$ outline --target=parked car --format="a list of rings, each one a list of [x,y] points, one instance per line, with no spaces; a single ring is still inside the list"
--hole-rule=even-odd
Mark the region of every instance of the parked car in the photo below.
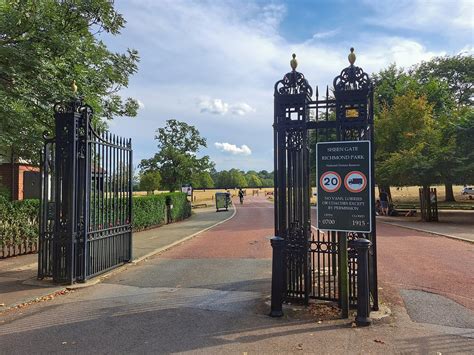
[[[469,199],[472,199],[474,195],[474,187],[470,187],[464,186],[461,192],[462,195],[465,195],[469,197]]]

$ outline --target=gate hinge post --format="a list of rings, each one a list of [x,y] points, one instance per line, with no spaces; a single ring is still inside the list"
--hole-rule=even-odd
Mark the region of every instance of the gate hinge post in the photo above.
[[[272,282],[271,305],[271,311],[269,315],[272,317],[279,317],[283,316],[283,312],[282,308],[284,296],[285,289],[284,288],[284,253],[285,241],[282,237],[275,236],[270,239],[273,251],[272,260]]]

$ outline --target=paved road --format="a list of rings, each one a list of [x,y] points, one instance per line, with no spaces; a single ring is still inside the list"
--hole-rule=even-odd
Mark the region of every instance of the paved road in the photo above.
[[[396,313],[397,317],[365,329],[353,329],[348,320],[316,323],[314,318],[308,318],[306,312],[292,306],[285,308],[286,318],[274,319],[267,317],[271,264],[268,236],[272,235],[273,219],[273,206],[263,199],[248,197],[244,206],[239,206],[234,218],[158,256],[151,258],[109,278],[101,284],[3,315],[0,319],[0,353],[76,352],[85,353],[139,353],[150,352],[161,353],[182,352],[205,353],[360,353],[401,352],[410,353],[463,352],[468,353],[474,351],[474,340],[467,338],[465,333],[446,334],[410,321],[403,311]],[[384,248],[384,241],[382,236],[380,245]]]
[[[452,238],[465,240],[474,242],[474,210],[439,210],[439,222],[435,223],[431,222],[422,222],[420,216],[410,217],[390,217],[380,216],[378,219],[387,223],[395,225],[402,226],[433,233],[448,236]]]
[[[0,311],[4,307],[10,307],[23,302],[27,302],[64,289],[64,287],[47,282],[38,282],[36,278],[37,276],[37,254],[31,254],[29,255],[21,256],[0,260]],[[165,225],[159,228],[154,228],[144,231],[134,233],[133,248],[133,260],[141,259],[152,253],[176,243],[190,235],[197,233],[218,223],[232,216],[232,210],[214,213],[214,208],[196,209],[192,216],[184,221]]]
[[[378,235],[378,261],[380,285],[389,292],[383,292],[393,302],[401,302],[396,291],[403,289],[417,289],[442,295],[461,304],[474,311],[474,244],[462,241],[455,240],[380,223],[377,227]]]

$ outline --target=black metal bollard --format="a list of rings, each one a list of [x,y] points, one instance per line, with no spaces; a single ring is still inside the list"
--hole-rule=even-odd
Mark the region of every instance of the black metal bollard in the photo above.
[[[275,236],[271,238],[271,245],[273,250],[272,261],[272,279],[271,302],[271,308],[270,317],[279,317],[283,316],[282,306],[283,302],[284,286],[284,251],[285,241],[282,237]]]
[[[367,239],[361,238],[353,241],[353,245],[357,251],[357,311],[356,322],[357,326],[367,326],[371,324],[370,314],[369,285],[368,257],[369,249],[372,243]]]

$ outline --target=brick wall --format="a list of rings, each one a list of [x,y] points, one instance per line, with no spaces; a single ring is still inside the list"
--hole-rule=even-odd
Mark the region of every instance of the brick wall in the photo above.
[[[5,164],[0,164],[0,183],[8,189],[12,194],[12,200],[22,200],[24,192],[23,183],[23,177],[25,171],[31,171],[38,172],[40,171],[39,167],[34,166],[25,164],[14,164],[12,170],[12,164],[8,163],[3,163]]]

